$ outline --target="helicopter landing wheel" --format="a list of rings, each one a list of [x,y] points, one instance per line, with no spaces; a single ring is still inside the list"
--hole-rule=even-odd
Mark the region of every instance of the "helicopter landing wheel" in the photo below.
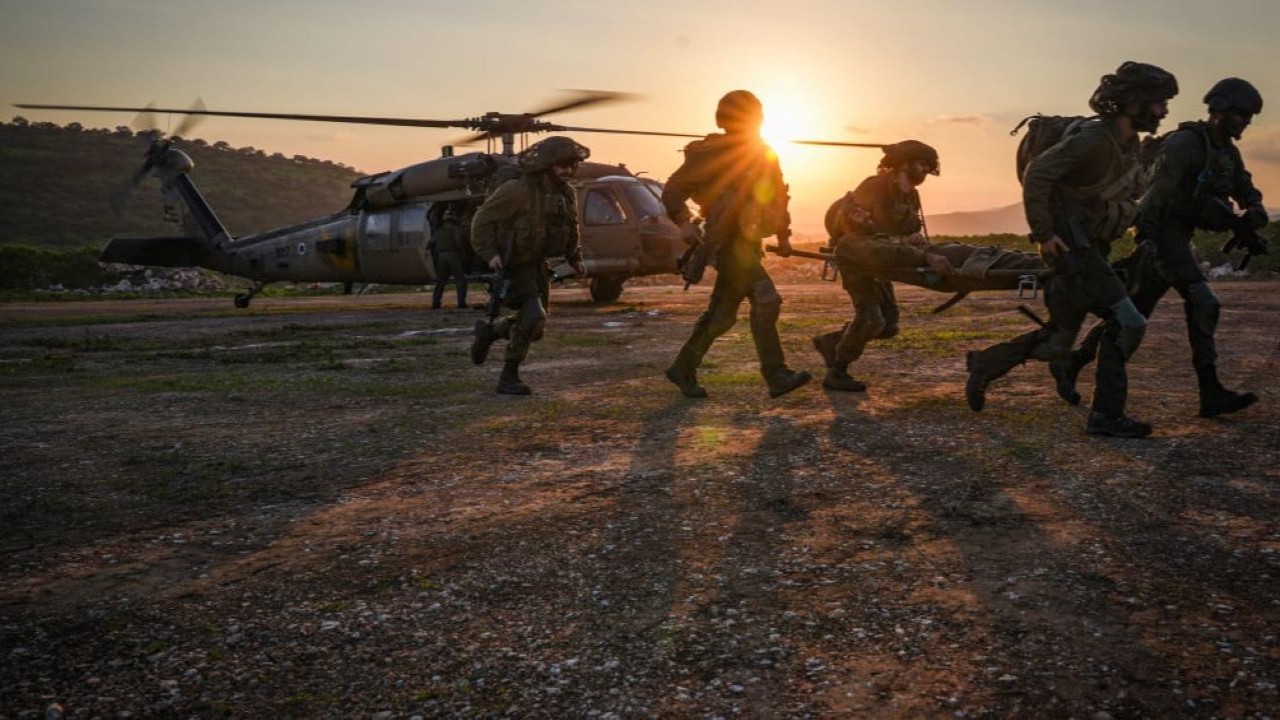
[[[589,290],[592,300],[598,303],[613,303],[620,297],[625,279],[621,277],[600,276],[591,278],[589,284]]]
[[[238,294],[234,297],[234,306],[239,309],[243,309],[248,308],[253,297],[263,290],[267,283],[257,283],[246,292]]]

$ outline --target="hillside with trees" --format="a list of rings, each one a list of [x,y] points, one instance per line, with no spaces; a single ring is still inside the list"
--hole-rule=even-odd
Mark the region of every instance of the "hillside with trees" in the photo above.
[[[121,126],[113,130],[84,128],[79,124],[31,123],[19,117],[0,127],[0,244],[64,248],[100,247],[113,235],[174,234],[177,226],[162,220],[163,204],[155,178],[144,179],[119,217],[110,208],[110,195],[140,166],[151,136]],[[269,153],[252,147],[235,148],[222,141],[210,143],[200,139],[177,139],[179,146],[191,156],[197,166],[192,178],[233,235],[243,235],[309,219],[343,208],[351,198],[350,183],[360,175],[354,169],[325,160]]]

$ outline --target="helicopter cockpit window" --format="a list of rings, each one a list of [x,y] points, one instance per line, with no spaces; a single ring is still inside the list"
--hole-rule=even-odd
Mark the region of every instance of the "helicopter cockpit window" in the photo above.
[[[612,195],[602,190],[589,190],[584,201],[583,222],[587,225],[611,225],[624,223],[626,218],[622,207]]]
[[[623,192],[632,208],[642,222],[652,217],[658,217],[663,214],[664,209],[660,201],[646,185],[641,183],[625,183],[622,187]]]

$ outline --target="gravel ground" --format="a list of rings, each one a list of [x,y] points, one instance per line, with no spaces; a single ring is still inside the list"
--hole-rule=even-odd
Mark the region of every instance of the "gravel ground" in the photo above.
[[[928,311],[945,297],[904,289],[904,333],[869,350],[854,372],[871,384],[867,394],[826,393],[815,384],[771,401],[756,371],[745,319],[713,349],[703,374],[711,399],[686,401],[660,375],[706,302],[708,288],[636,287],[615,307],[591,306],[578,288],[557,289],[549,329],[522,373],[536,393],[527,399],[494,396],[497,363],[475,368],[466,357],[475,310],[424,311],[422,295],[261,299],[248,311],[232,311],[227,300],[120,301],[0,305],[0,452],[7,466],[0,506],[0,717],[590,717],[1266,717],[1280,707],[1280,437],[1275,387],[1280,283],[1222,283],[1221,368],[1227,385],[1255,390],[1263,400],[1237,417],[1197,419],[1195,382],[1176,298],[1159,310],[1131,372],[1131,414],[1157,425],[1149,441],[1086,438],[1083,411],[1058,401],[1044,366],[1024,366],[994,386],[982,414],[963,404],[963,353],[1027,329],[1009,293],[976,296],[939,317]],[[813,282],[784,285],[783,336],[793,367],[821,370],[807,338],[848,318],[847,301],[835,286]]]

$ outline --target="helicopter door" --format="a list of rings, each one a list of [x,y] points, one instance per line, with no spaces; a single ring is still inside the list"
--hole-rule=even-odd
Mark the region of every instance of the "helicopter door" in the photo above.
[[[636,220],[629,216],[626,205],[617,193],[613,182],[587,183],[580,193],[580,215],[582,223],[582,245],[584,260],[589,275],[630,274],[637,265],[642,251]]]
[[[419,248],[425,243],[427,218],[426,206],[419,203],[410,203],[387,209],[367,211],[363,213],[359,246],[360,252],[360,265],[367,282],[414,284],[429,281],[431,275],[424,263]]]

